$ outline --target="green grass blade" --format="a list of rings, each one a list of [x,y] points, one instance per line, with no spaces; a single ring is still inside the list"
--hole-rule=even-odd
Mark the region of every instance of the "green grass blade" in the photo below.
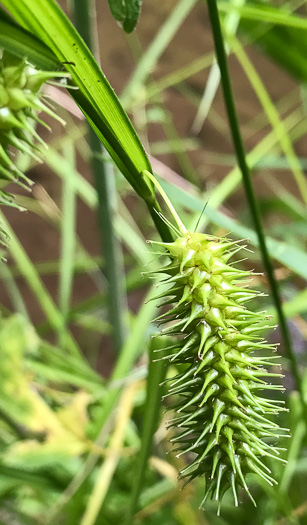
[[[11,300],[12,305],[15,311],[20,313],[27,319],[29,319],[29,315],[21,293],[12,273],[11,268],[1,260],[0,265],[0,277],[3,281],[4,285],[7,289],[8,294]]]
[[[58,56],[58,60],[65,63],[80,90],[73,91],[72,95],[100,140],[104,145],[115,163],[137,193],[145,200],[154,223],[163,240],[167,242],[172,240],[170,230],[156,213],[160,208],[153,191],[153,187],[147,176],[142,175],[144,165],[151,172],[150,163],[136,134],[126,114],[120,104],[114,92],[85,44],[68,19],[53,0],[34,0],[30,7],[24,0],[22,5],[16,0],[12,3],[4,0],[7,6],[20,22],[28,26],[50,45]],[[38,40],[18,27],[17,38],[11,38],[10,44],[19,48],[17,55],[31,57],[34,64],[44,64],[45,57],[43,53],[38,55],[32,52]],[[52,34],[46,34],[45,26],[55,19],[57,23],[53,27]],[[7,24],[6,31],[8,35],[12,26],[4,17],[4,24]],[[5,38],[2,42],[0,33],[0,43],[11,49],[7,44]],[[25,47],[26,38],[30,39],[29,44]]]
[[[62,189],[62,210],[61,233],[61,249],[59,289],[59,305],[63,318],[64,328],[66,324],[70,305],[71,292],[73,279],[73,272],[75,252],[76,202],[76,194],[74,188],[74,182],[70,175],[74,173],[73,169],[63,178]],[[65,156],[72,167],[75,165],[75,150],[73,145],[65,147]]]
[[[148,373],[146,391],[146,399],[142,429],[142,435],[141,448],[138,459],[133,490],[131,496],[129,508],[125,523],[125,525],[132,525],[133,519],[137,507],[140,494],[142,491],[146,469],[152,446],[153,435],[156,430],[159,419],[159,414],[161,407],[161,400],[162,390],[160,384],[164,380],[166,372],[165,362],[161,360],[155,362],[156,356],[154,350],[162,346],[157,339],[152,342],[150,347]]]
[[[205,89],[191,129],[193,134],[199,134],[204,124],[206,118],[209,112],[217,91],[220,81],[220,71],[217,63],[214,62],[210,70]],[[235,11],[226,14],[224,21],[224,28],[227,33],[231,34],[235,34],[237,30],[240,21],[240,17],[239,13]],[[233,0],[233,4],[239,7],[245,4],[245,0]],[[229,50],[228,47],[226,50],[228,55]]]
[[[307,182],[293,148],[292,143],[276,108],[272,102],[268,93],[259,75],[249,59],[239,41],[232,35],[228,35],[228,41],[230,42],[231,46],[247,76],[259,100],[262,105],[271,124],[280,142],[283,151],[288,161],[289,166],[293,172],[297,184],[305,204],[307,204]]]
[[[137,193],[145,200],[154,223],[163,240],[167,242],[172,240],[171,231],[156,212],[160,207],[155,197],[152,183],[144,173],[151,172],[151,166],[140,141],[128,117],[110,85],[84,42],[76,30],[54,0],[33,0],[29,3],[25,0],[4,0],[4,4],[16,18],[22,24],[45,42],[55,54],[60,62],[65,65],[79,89],[71,93],[100,140],[104,145],[115,163]],[[52,29],[48,33],[45,29],[47,26]]]
[[[141,308],[136,317],[130,333],[120,354],[111,378],[111,386],[106,397],[101,415],[97,424],[96,435],[100,432],[106,422],[118,399],[120,394],[120,389],[116,386],[116,382],[123,379],[129,372],[137,356],[141,354],[144,348],[144,342],[149,335],[148,330],[148,326],[154,317],[157,310],[154,301],[149,300],[156,295],[156,290],[152,288],[146,297],[145,303]],[[114,385],[112,388],[112,382]]]
[[[264,23],[286,26],[298,29],[307,29],[307,19],[296,15],[290,14],[284,9],[280,8],[275,8],[269,5],[250,6],[250,5],[239,6],[232,3],[221,1],[223,2],[219,2],[219,9],[224,12],[227,12],[235,10],[239,13],[241,17]]]
[[[10,238],[10,252],[14,258],[16,263],[25,279],[26,279],[34,295],[37,299],[56,333],[60,332],[63,327],[63,318],[41,281],[35,269],[14,233],[2,212],[0,212],[0,219],[6,230]],[[65,345],[69,351],[79,356],[80,352],[77,345],[70,334],[66,331],[65,338]]]
[[[152,193],[151,184],[139,175],[141,171],[151,169],[150,164],[139,139],[127,115],[120,104],[114,92],[85,43],[64,13],[54,0],[4,0],[3,4],[23,26],[44,42],[54,53],[60,62],[65,65],[79,89],[73,93],[75,99],[91,122],[96,126],[104,138],[105,145],[114,161],[129,179],[134,181],[134,187],[138,189],[138,194],[147,196]]]
[[[254,41],[266,55],[272,58],[287,71],[296,77],[301,82],[306,82],[307,77],[306,68],[306,63],[307,39],[305,30],[282,25],[257,24],[251,19],[241,19],[240,29],[247,36],[250,41]],[[304,5],[305,0],[290,1],[285,4],[289,10],[289,14]]]
[[[148,208],[150,214],[158,232],[162,239],[166,242],[171,242],[173,238],[170,229],[156,212],[161,210],[158,202],[156,198],[147,184],[148,176],[140,174],[139,181],[138,185],[135,184],[135,180],[131,178],[130,173],[126,173],[124,168],[122,165],[122,172],[135,190],[145,201]],[[89,116],[88,119],[100,140],[101,139],[102,143],[105,143],[102,135]],[[140,190],[140,185],[143,187]],[[117,164],[120,165],[120,162]]]
[[[125,280],[122,249],[115,232],[116,198],[116,192],[113,166],[102,158],[104,151],[100,142],[93,130],[89,128],[89,140],[91,148],[91,167],[96,189],[98,196],[98,205],[97,216],[102,250],[105,260],[105,273],[108,283],[108,295],[109,319],[113,330],[112,334],[116,351],[119,352],[123,345],[128,332],[128,312],[127,299],[125,291]],[[96,19],[95,5],[87,0],[74,0],[74,9],[77,27],[90,49],[93,49],[93,41],[98,41],[98,35],[93,35],[94,27],[90,20]]]
[[[20,58],[27,57],[29,61],[41,69],[56,71],[59,67],[59,61],[48,47],[44,45],[41,41],[15,23],[0,6],[0,47],[7,50]]]

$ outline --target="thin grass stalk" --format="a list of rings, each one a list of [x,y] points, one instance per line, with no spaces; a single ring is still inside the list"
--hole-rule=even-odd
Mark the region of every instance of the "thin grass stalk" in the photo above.
[[[104,522],[99,515],[100,511],[110,487],[113,476],[121,456],[120,450],[124,448],[124,444],[126,428],[129,422],[133,410],[135,397],[140,384],[137,381],[126,387],[122,394],[118,407],[117,416],[113,432],[108,449],[109,454],[99,469],[94,487],[87,504],[84,514],[79,525],[92,525]]]
[[[130,333],[120,354],[110,380],[110,387],[107,392],[104,401],[101,414],[96,417],[99,421],[94,430],[91,439],[95,441],[96,445],[101,445],[101,438],[108,435],[108,423],[114,409],[120,398],[123,382],[127,377],[131,368],[136,360],[142,353],[148,338],[148,327],[155,316],[157,310],[155,302],[151,300],[156,294],[156,290],[153,286],[147,295],[143,304],[135,320]],[[72,482],[72,492],[74,493],[73,486],[77,485],[77,489],[81,487],[93,470],[99,458],[94,452],[89,454],[84,467],[76,476],[75,481]],[[67,498],[59,503],[54,510],[53,517],[62,511],[71,498]],[[157,419],[151,414],[153,420]]]
[[[300,162],[295,153],[293,145],[280,117],[279,113],[272,101],[257,71],[254,67],[240,43],[238,39],[233,35],[228,35],[229,43],[232,47],[234,52],[253,88],[264,110],[270,123],[278,138],[281,147],[288,162],[289,167],[292,171],[303,200],[306,207],[307,201],[307,181],[303,172]]]
[[[103,162],[95,157],[95,152],[101,151],[102,146],[94,133],[90,128],[90,144],[92,151],[92,171],[98,196],[98,203],[97,216],[105,264],[104,269],[108,285],[108,297],[109,319],[113,328],[113,334],[114,348],[118,354],[123,345],[129,331],[128,324],[128,311],[127,298],[125,288],[125,278],[122,248],[116,233],[115,222],[115,211],[116,203],[115,184],[113,166],[109,163]]]
[[[97,423],[93,432],[93,438],[97,438],[101,430],[106,423],[120,396],[120,386],[115,386],[127,376],[137,358],[142,354],[143,350],[147,343],[147,335],[148,327],[155,316],[157,309],[155,304],[152,300],[157,290],[152,287],[145,298],[144,304],[141,307],[136,317],[130,333],[119,356],[112,374],[110,382],[111,387],[108,391],[101,412],[97,417]]]
[[[74,182],[70,176],[66,176],[63,180],[62,189],[62,211],[63,215],[61,223],[61,256],[60,263],[59,286],[59,305],[63,320],[63,330],[59,335],[60,342],[64,332],[64,336],[68,320],[72,287],[74,272],[75,233],[76,205],[76,193],[74,187]],[[65,154],[68,161],[74,166],[75,164],[75,153],[74,144],[65,145]]]
[[[250,170],[246,161],[246,157],[233,95],[223,38],[216,0],[207,0],[210,21],[214,41],[217,60],[220,68],[222,89],[232,137],[238,164],[242,174],[242,179],[250,211],[258,238],[260,251],[270,286],[274,303],[278,314],[280,328],[285,346],[285,350],[290,361],[291,369],[295,382],[297,390],[299,391],[302,403],[307,413],[307,406],[305,401],[303,385],[295,353],[293,347],[286,319],[283,310],[278,285],[275,279],[272,265],[269,256],[266,244],[265,234],[263,228],[259,208],[251,180]]]
[[[192,126],[192,132],[198,135],[202,128],[210,110],[213,101],[220,81],[220,72],[217,64],[213,63],[210,71],[205,90]],[[224,22],[225,33],[230,36],[234,36],[237,31],[237,27],[240,21],[240,8],[244,7],[245,3],[245,0],[233,0],[232,5],[233,9],[228,11],[226,9],[226,14]],[[264,35],[270,30],[270,24],[258,24],[255,33],[252,38],[249,37],[250,44],[256,41]],[[293,5],[293,1],[289,2],[286,2],[284,6],[291,12],[301,5],[301,2],[298,2],[297,6]],[[230,55],[233,51],[226,46],[227,55]]]
[[[120,244],[115,236],[114,220],[115,184],[113,170],[108,163],[103,162],[101,158],[104,152],[101,143],[90,126],[90,145],[93,153],[92,160],[92,170],[99,201],[98,210],[98,221],[101,235],[101,239],[105,260],[105,271],[109,286],[109,315],[111,323],[114,327],[114,347],[119,352],[123,345],[128,331],[124,321],[127,310],[127,299],[124,286],[123,258]],[[90,48],[94,45],[98,34],[94,34],[91,25],[91,12],[95,13],[93,2],[92,6],[90,0],[74,0],[74,8],[77,28]],[[161,210],[156,200],[145,201],[157,230],[163,240],[167,242],[172,240],[172,236],[168,227],[156,212]]]
[[[161,405],[161,391],[160,384],[165,379],[166,369],[165,363],[161,360],[155,361],[156,355],[154,352],[161,344],[158,339],[153,339],[150,348],[148,373],[146,395],[146,399],[142,429],[141,449],[138,456],[133,488],[130,499],[130,504],[127,513],[125,525],[132,525],[134,515],[137,509],[139,499],[143,486],[148,460],[150,456],[152,448],[153,436],[157,428],[157,424],[159,420],[159,413]]]
[[[199,189],[200,187],[200,180],[199,176],[197,172],[194,168],[191,160],[188,153],[185,149],[182,143],[182,140],[173,122],[172,116],[167,113],[166,121],[162,123],[163,129],[167,140],[169,144],[173,154],[177,160],[181,169],[184,178],[193,184]],[[177,141],[180,147],[178,149],[172,148],[172,141]]]
[[[114,173],[111,164],[103,161],[102,156],[105,152],[102,145],[93,130],[89,126],[89,140],[92,153],[91,164],[92,173],[98,197],[98,205],[97,216],[102,250],[105,261],[104,269],[108,285],[108,296],[109,318],[113,328],[113,334],[114,348],[118,354],[127,335],[128,329],[127,322],[128,318],[127,313],[128,309],[124,283],[124,274],[122,249],[115,232],[114,219],[116,202]],[[95,3],[91,0],[73,0],[76,27],[87,44],[92,51],[95,46],[97,38],[94,21],[95,17]]]
[[[15,311],[21,314],[25,319],[30,320],[30,317],[26,306],[22,296],[15,280],[15,278],[11,268],[1,260],[0,265],[0,278],[3,282],[4,286],[6,289],[11,301],[13,307]]]
[[[210,206],[215,209],[216,209],[231,195],[240,184],[241,176],[240,170],[237,165],[226,175],[216,189],[211,192],[210,197]],[[274,131],[270,131],[247,155],[246,159],[250,168],[254,168],[266,155],[271,149],[278,146],[278,139],[276,134]],[[299,134],[296,129],[301,122],[302,118],[300,110],[295,110],[290,115],[283,119],[283,124],[287,132],[291,134],[292,141],[296,140],[306,131],[300,129]],[[202,230],[208,225],[208,219],[204,215],[201,219],[199,228]],[[294,132],[291,130],[296,130],[295,137],[292,136]]]
[[[4,227],[10,238],[10,253],[14,259],[17,266],[20,272],[32,291],[34,296],[38,301],[48,320],[53,330],[57,333],[63,329],[63,318],[61,313],[57,308],[41,280],[39,275],[22,246],[4,215],[0,210],[0,220]],[[67,329],[66,331],[64,345],[65,349],[77,357],[81,356],[80,350],[77,344]]]
[[[218,89],[220,81],[220,71],[217,63],[214,61],[211,67],[205,89],[202,96],[196,115],[191,128],[192,134],[198,135],[202,129],[209,112],[212,105]],[[240,14],[236,12],[231,12],[225,16],[225,29],[231,35],[236,33],[240,22]],[[234,5],[240,6],[245,4],[245,0],[233,0]],[[226,51],[229,56],[230,50],[228,45]]]

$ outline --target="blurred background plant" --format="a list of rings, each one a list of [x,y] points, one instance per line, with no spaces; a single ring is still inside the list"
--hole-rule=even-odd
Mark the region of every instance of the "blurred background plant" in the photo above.
[[[218,2],[239,120],[263,222],[268,250],[271,256],[292,341],[293,355],[283,342],[280,347],[289,413],[279,417],[280,426],[291,428],[291,439],[285,440],[287,466],[271,465],[279,486],[271,488],[252,475],[250,481],[257,508],[242,494],[240,508],[234,508],[231,495],[226,497],[220,518],[216,516],[217,504],[209,501],[205,513],[197,509],[205,491],[201,478],[180,492],[176,477],[185,460],[166,454],[171,451],[159,384],[164,375],[176,372],[151,359],[160,342],[154,337],[157,305],[149,300],[157,291],[147,273],[161,265],[145,240],[157,236],[150,213],[151,191],[137,177],[137,165],[144,162],[141,149],[135,148],[135,163],[124,179],[114,153],[133,147],[112,142],[112,132],[105,132],[103,149],[69,94],[50,84],[43,89],[67,124],[65,129],[44,117],[52,127],[52,135],[40,125],[35,129],[48,145],[43,165],[23,152],[15,155],[15,166],[35,182],[31,195],[5,181],[0,188],[16,193],[15,204],[29,212],[1,207],[1,226],[10,236],[9,247],[0,251],[9,263],[1,264],[0,381],[0,524],[83,525],[125,523],[180,525],[227,523],[272,525],[307,523],[307,474],[306,425],[302,400],[307,401],[306,353],[307,321],[307,254],[306,112],[307,32],[306,6],[304,1],[272,2],[235,0]],[[188,227],[193,229],[202,212],[198,231],[249,239],[251,252],[241,268],[264,269],[227,123],[206,3],[194,0],[170,0],[160,3],[144,0],[140,21],[133,33],[142,3],[109,0],[111,11],[105,0],[59,2],[101,62],[102,68],[118,95],[147,151],[154,171]],[[257,300],[256,309],[267,309],[275,326],[277,317],[265,275],[256,275],[252,286],[270,294]],[[0,11],[0,46],[16,53],[15,25],[11,29],[15,44],[5,31],[8,16]],[[53,71],[57,64],[51,53],[26,56]],[[298,369],[301,382],[299,393],[293,375],[293,365]],[[279,328],[269,336],[271,342],[282,341]],[[71,90],[80,106],[83,102],[79,92]],[[28,0],[29,13],[37,2]],[[32,32],[45,41],[33,24]],[[9,10],[15,2],[2,2]],[[69,62],[63,51],[61,62]]]

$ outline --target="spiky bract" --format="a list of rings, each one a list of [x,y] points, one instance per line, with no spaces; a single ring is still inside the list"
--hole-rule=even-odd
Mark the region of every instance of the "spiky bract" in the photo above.
[[[53,111],[43,97],[41,90],[43,83],[57,76],[66,77],[68,73],[63,73],[37,70],[23,58],[23,60],[5,51],[1,54],[0,49],[0,179],[21,183],[22,178],[27,184],[31,183],[16,166],[12,154],[14,148],[40,161],[40,148],[34,145],[34,139],[41,144],[45,144],[35,131],[35,126],[38,121],[48,128],[38,117],[38,112],[44,112],[63,122]],[[12,204],[11,196],[0,190],[0,202],[7,204]]]
[[[167,249],[172,261],[160,271],[169,275],[163,282],[172,286],[159,297],[165,297],[164,305],[174,303],[174,307],[156,319],[159,324],[168,323],[161,333],[176,336],[177,342],[168,348],[163,358],[178,366],[179,374],[166,382],[170,385],[167,395],[176,402],[171,408],[175,411],[174,418],[168,424],[177,430],[172,441],[177,447],[178,456],[185,454],[190,463],[180,473],[180,478],[186,478],[186,483],[199,475],[205,478],[205,495],[202,505],[208,496],[220,501],[228,487],[232,488],[236,506],[238,502],[237,489],[242,485],[254,502],[246,483],[246,475],[251,472],[258,474],[270,484],[276,483],[262,459],[269,458],[278,458],[279,450],[274,444],[280,432],[279,426],[266,417],[283,409],[282,401],[267,399],[257,394],[264,389],[283,389],[280,385],[266,383],[262,378],[280,377],[279,373],[268,373],[263,365],[275,365],[274,357],[261,356],[261,350],[274,351],[273,346],[265,342],[258,334],[265,326],[265,314],[248,310],[244,303],[258,295],[258,291],[250,290],[245,284],[251,272],[237,269],[229,263],[230,258],[241,249],[237,243],[207,235],[188,232],[173,243],[157,243]]]

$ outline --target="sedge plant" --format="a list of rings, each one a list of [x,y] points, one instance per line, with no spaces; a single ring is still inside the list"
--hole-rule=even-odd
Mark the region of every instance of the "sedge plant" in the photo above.
[[[177,433],[171,440],[176,447],[177,456],[192,454],[193,458],[180,472],[179,477],[186,480],[185,485],[198,476],[204,477],[205,494],[201,504],[203,508],[208,495],[220,502],[226,490],[231,486],[235,504],[238,505],[238,487],[242,486],[256,505],[247,485],[246,476],[248,472],[256,473],[272,486],[275,482],[264,458],[273,458],[286,462],[280,456],[280,449],[276,444],[277,438],[285,434],[285,429],[280,429],[277,423],[270,420],[270,416],[286,409],[283,401],[264,398],[260,395],[263,390],[283,390],[283,385],[266,383],[275,377],[284,377],[278,372],[268,372],[264,366],[276,366],[276,356],[270,355],[277,350],[260,336],[267,329],[265,312],[257,312],[247,308],[246,303],[253,300],[260,293],[247,287],[251,272],[238,269],[230,260],[246,246],[227,238],[223,238],[187,230],[159,184],[155,181],[170,208],[176,222],[172,228],[176,237],[173,243],[153,242],[165,249],[170,259],[170,263],[153,273],[167,275],[161,282],[168,287],[156,297],[167,310],[155,320],[160,325],[168,325],[161,331],[161,335],[175,338],[172,344],[162,349],[164,355],[160,358],[178,366],[180,373],[166,381],[168,393],[164,397],[171,397],[174,402],[170,406],[174,413],[168,424]]]
[[[58,77],[64,79],[70,76],[65,72],[40,70],[32,66],[25,58],[21,59],[4,50],[1,57],[0,69],[0,134],[0,175],[3,180],[10,180],[22,185],[31,184],[30,180],[18,169],[12,157],[11,148],[16,150],[40,161],[40,148],[35,143],[35,139],[41,147],[45,147],[45,143],[35,129],[36,123],[41,123],[48,128],[37,114],[43,112],[62,123],[63,121],[51,107],[49,101],[45,99],[41,89],[43,84]],[[5,192],[1,191],[2,202],[6,204],[13,204],[11,196]]]
[[[283,401],[270,395],[285,388],[274,380],[282,377],[275,353],[276,346],[267,342],[262,335],[270,326],[270,321],[265,312],[257,310],[254,305],[261,292],[248,288],[252,272],[241,268],[232,258],[246,247],[228,237],[188,230],[153,174],[152,166],[140,140],[115,94],[83,40],[54,0],[3,0],[3,4],[14,17],[14,21],[5,14],[1,18],[4,29],[0,44],[4,49],[1,60],[0,95],[0,172],[3,179],[20,182],[27,180],[15,164],[14,148],[36,159],[42,155],[36,143],[41,141],[34,124],[41,122],[38,112],[44,112],[59,119],[44,99],[42,84],[60,77],[66,79],[76,88],[71,94],[117,167],[147,206],[162,241],[148,241],[163,250],[160,255],[168,257],[169,262],[149,273],[164,290],[155,299],[164,310],[154,321],[157,326],[164,326],[159,337],[166,337],[168,342],[155,352],[159,361],[156,375],[147,383],[156,388],[162,382],[165,403],[172,414],[167,424],[172,430],[171,442],[177,458],[184,458],[185,463],[179,474],[185,485],[199,477],[202,490],[201,509],[210,498],[220,503],[229,488],[236,507],[239,503],[242,488],[256,505],[247,478],[254,473],[272,487],[277,483],[270,469],[270,459],[286,463],[281,454],[283,450],[278,440],[287,434],[287,430],[279,427],[275,416],[287,410]],[[269,256],[240,133],[229,78],[222,34],[215,0],[208,0],[208,7],[232,136],[265,266],[270,282],[295,380],[303,402],[302,382],[290,341],[288,330]],[[148,432],[144,432],[135,492],[131,500],[128,521],[133,520],[155,428],[153,424]],[[139,16],[141,2],[110,2],[111,11],[127,32],[132,31]],[[107,423],[118,398],[118,391],[113,388],[93,426],[92,435],[95,440]],[[155,190],[159,191],[174,220],[175,225],[162,214]],[[127,373],[126,354],[120,354],[114,379],[120,379],[121,372]],[[95,521],[99,510],[96,501],[85,514],[84,525],[90,515]],[[40,41],[39,60],[31,47],[21,43]],[[177,371],[165,379],[164,363]],[[11,204],[11,196],[3,192],[3,202]],[[160,410],[156,395],[154,418]],[[50,22],[50,31],[46,33],[44,24]],[[14,30],[14,41],[9,38],[10,29]],[[147,401],[153,394],[147,391]]]
[[[262,461],[262,457],[278,457],[279,449],[266,441],[278,436],[278,425],[267,420],[266,414],[275,414],[282,409],[279,401],[268,400],[256,394],[263,389],[279,389],[280,385],[268,385],[260,378],[279,377],[279,373],[267,372],[262,365],[275,365],[270,356],[253,356],[252,351],[274,349],[259,336],[259,332],[267,327],[262,325],[266,315],[246,309],[245,303],[257,296],[257,292],[248,289],[245,285],[249,273],[233,267],[228,261],[242,248],[235,241],[186,230],[170,201],[166,199],[169,206],[176,219],[177,226],[173,227],[163,218],[177,236],[173,243],[155,243],[166,249],[172,262],[158,271],[169,276],[161,282],[172,285],[159,298],[165,298],[161,305],[176,303],[171,309],[156,319],[157,324],[175,322],[162,331],[165,335],[178,337],[176,342],[166,349],[170,361],[183,371],[170,384],[168,395],[177,398],[173,407],[177,415],[171,422],[172,427],[183,432],[175,436],[172,441],[179,447],[180,454],[192,452],[197,456],[180,474],[180,478],[186,478],[190,481],[198,476],[204,476],[206,490],[202,505],[209,494],[219,500],[230,485],[238,505],[237,487],[243,486],[253,500],[245,480],[247,472],[256,472],[271,485],[274,481],[268,468]],[[42,72],[4,53],[2,59],[2,75],[5,94],[2,110],[2,143],[7,148],[10,143],[22,151],[27,151],[23,145],[32,142],[25,136],[26,131],[35,132],[27,121],[39,119],[34,111],[39,109],[54,114],[39,98],[39,91],[43,82],[55,76],[54,72]],[[6,167],[14,171],[14,165],[3,149],[3,173]],[[163,191],[150,172],[143,172],[143,176],[149,179]]]

